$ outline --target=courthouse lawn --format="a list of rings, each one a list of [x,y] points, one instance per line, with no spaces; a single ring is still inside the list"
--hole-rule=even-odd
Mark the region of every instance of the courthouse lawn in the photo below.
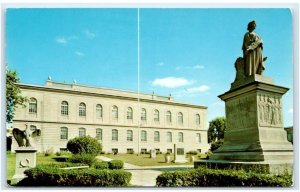
[[[193,165],[193,163],[192,162],[182,163],[175,163],[169,162],[171,163],[165,163],[165,159],[164,154],[159,154],[155,157],[157,158],[150,158],[150,154],[143,154],[139,155],[135,154],[119,154],[115,155],[111,154],[107,154],[103,155],[100,156],[104,156],[113,159],[121,160],[127,163],[139,166],[165,166],[184,165]],[[171,161],[174,160],[173,155],[171,155]]]
[[[6,162],[7,164],[6,178],[9,180],[12,178],[15,173],[15,166],[16,154],[14,153],[7,152]],[[55,155],[46,156],[42,153],[37,153],[37,165],[44,164],[56,164],[60,163],[58,162],[51,158],[56,157]]]

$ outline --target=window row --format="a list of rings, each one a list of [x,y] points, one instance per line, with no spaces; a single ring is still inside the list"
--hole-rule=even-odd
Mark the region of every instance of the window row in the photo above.
[[[34,98],[30,98],[29,103],[29,113],[37,113],[37,100]],[[69,115],[69,105],[67,101],[62,101],[61,104],[61,115],[65,116]],[[78,114],[81,118],[86,116],[86,104],[82,102],[79,105],[79,109]],[[97,104],[96,107],[96,118],[102,118],[103,116],[103,108],[101,104]],[[113,119],[118,119],[119,116],[118,107],[114,105],[111,110],[111,114]],[[126,117],[129,121],[133,119],[133,110],[130,106],[127,109]],[[153,118],[154,122],[159,122],[160,120],[160,114],[159,110],[155,109],[154,112]],[[172,122],[172,113],[168,110],[165,114],[166,122],[171,124]],[[147,112],[145,108],[141,108],[141,120],[146,122],[147,118]],[[177,118],[178,124],[183,125],[183,114],[184,113],[180,112],[177,114]],[[196,125],[200,125],[200,115],[196,113],[195,117],[195,121]]]
[[[65,140],[69,139],[68,138],[68,128],[66,127],[61,127],[60,130],[60,139]],[[119,139],[119,131],[116,129],[112,129],[112,135],[111,140],[114,141],[118,141]],[[97,128],[96,131],[96,139],[101,140],[102,142],[103,131],[101,128]],[[147,135],[147,131],[143,130],[141,132],[141,141],[142,141],[146,142],[148,139]],[[133,131],[131,130],[127,130],[127,136],[126,140],[129,141],[133,141]],[[173,142],[173,133],[171,132],[167,132],[166,135],[166,141],[169,142]],[[158,131],[154,131],[154,138],[153,138],[155,142],[160,142],[160,132]],[[86,134],[86,129],[84,128],[79,128],[78,136],[85,136]],[[178,142],[184,142],[184,136],[183,132],[179,132],[178,135]],[[201,143],[201,134],[199,133],[196,134],[196,139],[198,143]]]

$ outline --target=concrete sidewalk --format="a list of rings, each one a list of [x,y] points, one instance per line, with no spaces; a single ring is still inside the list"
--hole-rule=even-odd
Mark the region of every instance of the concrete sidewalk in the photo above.
[[[139,166],[134,165],[127,163],[124,162],[124,170],[126,170],[131,173],[132,173],[132,177],[130,183],[131,184],[137,186],[152,186],[152,187],[156,186],[156,177],[162,173],[161,171],[153,170],[151,169],[156,168],[161,168],[161,166],[150,167],[150,166],[145,167]],[[105,161],[109,161],[113,159],[111,159],[103,156],[97,156],[97,160],[98,159]],[[164,166],[162,167],[166,167],[168,166]]]

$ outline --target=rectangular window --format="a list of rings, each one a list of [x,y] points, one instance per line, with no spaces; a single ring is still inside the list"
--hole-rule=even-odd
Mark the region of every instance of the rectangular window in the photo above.
[[[147,141],[147,132],[145,131],[141,131],[141,141]]]
[[[114,155],[118,154],[118,149],[116,148],[112,148],[112,152]]]
[[[69,139],[68,138],[68,128],[64,127],[60,128],[60,139],[65,140]]]
[[[141,150],[141,154],[146,154],[147,153],[147,149],[146,148],[142,148]]]
[[[134,154],[134,150],[131,148],[127,148],[127,154]]]
[[[96,128],[96,139],[101,140],[102,140],[102,129],[98,128],[97,130]]]
[[[86,136],[86,129],[84,128],[79,128],[79,136],[81,137],[82,136]]]
[[[154,141],[159,142],[160,140],[160,135],[158,131],[155,131],[154,134]]]
[[[201,135],[202,134],[198,133],[196,135],[197,142],[200,143],[201,143]]]
[[[167,132],[167,142],[172,142],[172,133],[171,132]]]
[[[133,141],[133,131],[131,130],[127,130],[127,141]]]
[[[114,129],[112,131],[112,141],[118,141],[118,130]]]
[[[172,149],[168,148],[170,149],[167,149],[168,154],[169,153],[172,153]]]

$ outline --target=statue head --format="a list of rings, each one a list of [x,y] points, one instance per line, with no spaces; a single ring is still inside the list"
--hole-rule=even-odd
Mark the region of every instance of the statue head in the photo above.
[[[256,22],[254,20],[248,23],[248,25],[247,30],[251,32],[252,31],[256,28]]]

